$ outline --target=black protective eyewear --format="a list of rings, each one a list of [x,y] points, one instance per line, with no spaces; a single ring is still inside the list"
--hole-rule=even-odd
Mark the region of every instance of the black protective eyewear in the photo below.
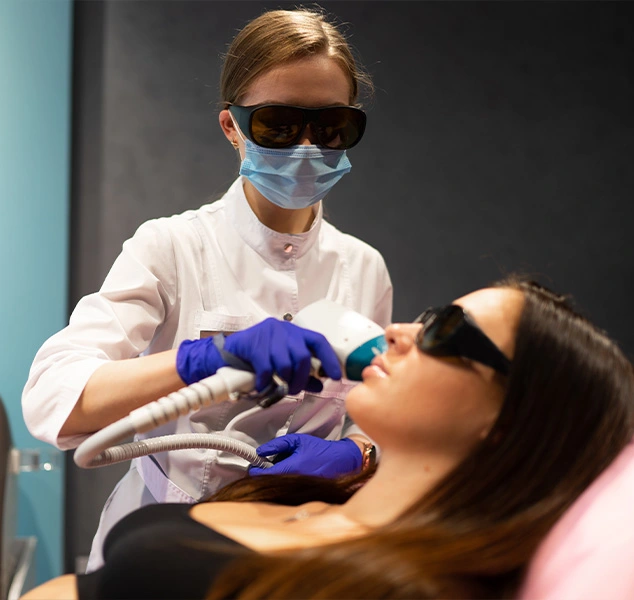
[[[240,129],[251,142],[266,148],[284,148],[297,144],[309,123],[317,144],[326,148],[343,150],[351,148],[361,140],[366,127],[366,115],[361,109],[350,106],[334,106],[315,108],[273,104],[243,106],[231,105],[227,108],[235,118]]]
[[[444,307],[429,308],[420,315],[414,322],[423,325],[416,339],[417,347],[423,352],[432,356],[445,357],[463,357],[484,364],[505,375],[509,372],[511,362],[460,306],[456,305],[449,305]]]

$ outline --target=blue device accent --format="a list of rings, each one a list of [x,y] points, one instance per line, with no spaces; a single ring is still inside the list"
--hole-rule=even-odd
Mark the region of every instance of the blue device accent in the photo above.
[[[356,381],[362,381],[361,373],[366,366],[369,366],[373,358],[387,350],[387,343],[385,335],[379,335],[360,346],[349,355],[345,365],[346,377],[351,380]]]

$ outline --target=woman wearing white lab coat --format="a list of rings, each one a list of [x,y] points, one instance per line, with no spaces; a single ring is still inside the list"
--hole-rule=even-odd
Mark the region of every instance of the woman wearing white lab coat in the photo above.
[[[351,168],[345,150],[359,141],[365,123],[355,122],[339,136],[353,135],[347,145],[329,141],[325,119],[358,114],[348,109],[356,100],[361,76],[340,33],[318,13],[301,10],[267,12],[240,31],[227,54],[220,88],[224,105],[218,120],[225,135],[241,156],[240,175],[221,200],[184,214],[145,222],[125,245],[99,291],[80,300],[67,327],[49,339],[37,353],[23,395],[24,417],[32,435],[66,450],[75,447],[92,433],[128,414],[132,410],[182,387],[188,378],[177,364],[181,343],[219,333],[237,332],[270,316],[290,320],[303,307],[320,298],[328,298],[365,315],[384,326],[391,320],[392,286],[380,253],[356,238],[342,233],[323,219],[321,198]],[[149,437],[165,434],[218,431],[256,446],[285,433],[309,434],[325,440],[353,439],[358,461],[372,444],[356,426],[346,421],[343,400],[352,383],[327,380],[320,393],[298,392],[264,410],[244,400],[232,405],[208,408],[148,432]],[[101,542],[112,525],[131,510],[152,502],[196,502],[209,496],[221,486],[246,474],[246,461],[214,450],[186,450],[136,459],[106,503],[91,553],[89,571],[101,565]],[[317,120],[296,129],[288,148],[270,149],[239,113],[240,108],[274,104],[274,117],[285,118],[281,107],[300,107],[291,117],[304,113]],[[294,171],[281,174],[266,170],[268,160],[276,161],[273,171],[292,165]],[[342,111],[310,112],[304,108],[349,107]],[[336,475],[340,456],[334,451],[331,474]],[[311,465],[295,472],[311,473]]]

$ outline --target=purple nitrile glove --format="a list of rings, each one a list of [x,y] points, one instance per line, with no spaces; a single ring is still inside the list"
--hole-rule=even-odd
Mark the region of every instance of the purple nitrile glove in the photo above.
[[[333,379],[340,379],[342,375],[339,361],[333,349],[323,335],[274,318],[267,319],[247,329],[231,334],[225,338],[222,350],[218,349],[216,337],[197,340],[186,340],[179,346],[176,363],[178,374],[185,383],[190,384],[213,374],[220,368],[228,364],[221,354],[225,352],[247,363],[256,374],[256,391],[262,391],[270,383],[273,373],[277,373],[288,385],[290,394],[295,394],[304,389],[311,391],[320,391],[323,387],[320,381],[310,376],[311,355],[320,360],[324,374]]]
[[[339,361],[333,349],[322,334],[297,326],[289,322],[269,318],[248,329],[233,334],[226,338],[224,349],[251,364],[256,374],[256,390],[261,391],[269,384],[273,373],[279,375],[288,385],[290,394],[295,394],[305,389],[316,392],[321,390],[323,386],[319,380],[310,377],[311,363],[311,355],[320,360],[325,375],[333,379],[340,379],[342,375]]]
[[[223,359],[218,348],[215,343],[215,336],[213,337],[208,337],[197,340],[184,340],[179,346],[176,359],[176,368],[179,376],[188,386],[213,374],[219,369],[228,365]]]
[[[268,469],[252,467],[248,470],[250,475],[271,474],[293,474],[310,475],[331,478],[359,471],[362,466],[362,452],[354,441],[348,438],[337,441],[330,441],[306,434],[288,434],[272,440],[258,447],[256,451],[259,456],[270,456],[276,454],[289,455]]]

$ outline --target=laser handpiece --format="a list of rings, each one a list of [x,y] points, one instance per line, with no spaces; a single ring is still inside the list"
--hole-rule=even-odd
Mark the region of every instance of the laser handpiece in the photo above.
[[[248,396],[255,389],[255,374],[224,366],[216,374],[132,411],[129,415],[94,434],[80,445],[74,453],[74,461],[79,467],[92,468],[117,463],[157,452],[197,447],[222,450],[236,454],[256,466],[269,468],[273,464],[257,455],[254,448],[246,443],[227,436],[203,433],[172,435],[143,439],[117,446],[115,444],[138,433],[143,433],[209,405],[240,396]],[[369,364],[374,356],[387,349],[383,328],[361,314],[328,300],[319,300],[298,312],[293,320],[296,325],[319,332],[329,341],[341,363],[344,376],[352,381],[360,381],[362,369]],[[319,377],[320,362],[313,358],[313,373]]]

